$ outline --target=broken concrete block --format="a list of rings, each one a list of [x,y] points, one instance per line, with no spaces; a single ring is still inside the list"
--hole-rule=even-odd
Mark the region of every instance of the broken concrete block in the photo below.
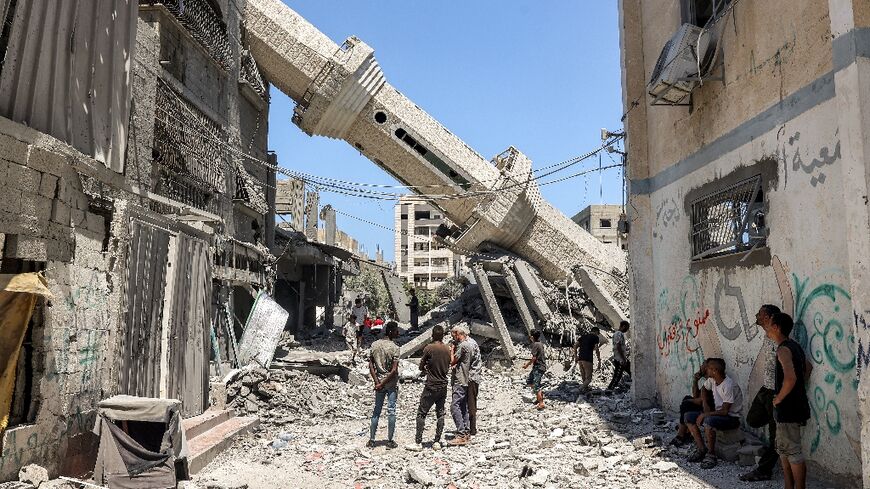
[[[740,444],[745,440],[745,436],[744,432],[740,429],[731,430],[719,431],[716,432],[716,438],[717,444]]]
[[[675,470],[679,468],[677,464],[673,462],[667,461],[660,461],[651,466],[652,469],[662,473],[669,472]]]
[[[27,159],[28,151],[28,147],[27,143],[15,139],[4,134],[0,134],[0,158],[16,163],[24,164]]]
[[[540,486],[544,485],[548,480],[551,474],[545,469],[537,469],[529,478],[528,476],[528,481],[532,484],[536,486]]]
[[[598,461],[593,459],[586,459],[574,465],[574,472],[579,475],[586,476],[591,476],[597,473],[599,465]]]
[[[408,467],[407,466],[405,475],[408,482],[416,482],[423,485],[425,487],[431,487],[437,485],[439,481],[437,479],[422,468],[416,465],[412,465]]]
[[[30,484],[37,487],[41,484],[49,480],[48,470],[43,467],[35,464],[31,464],[20,468],[18,477],[19,481]]]

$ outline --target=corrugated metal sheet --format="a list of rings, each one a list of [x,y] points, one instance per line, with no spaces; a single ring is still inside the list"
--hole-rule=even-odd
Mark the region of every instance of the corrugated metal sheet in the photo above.
[[[17,2],[10,41],[0,80],[0,115],[42,131],[68,143],[117,172],[123,172],[130,103],[130,75],[134,54],[138,9],[137,0],[32,0]]]
[[[160,389],[161,327],[162,323],[166,273],[170,236],[168,232],[134,219],[131,224],[131,236],[128,254],[127,271],[125,294],[126,310],[124,323],[126,328],[123,342],[120,375],[120,393],[148,397],[159,397]]]
[[[209,349],[211,344],[210,329],[212,286],[209,247],[205,241],[181,233],[178,238],[178,257],[175,264],[175,277],[172,312],[170,318],[170,346],[168,380],[168,396],[182,401],[182,414],[186,417],[200,414],[206,409],[208,402],[208,389]]]

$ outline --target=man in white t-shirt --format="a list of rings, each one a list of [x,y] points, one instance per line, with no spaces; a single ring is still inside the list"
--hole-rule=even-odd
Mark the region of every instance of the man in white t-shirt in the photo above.
[[[717,463],[715,453],[716,431],[720,430],[724,431],[738,429],[741,423],[740,418],[743,407],[743,397],[741,389],[734,380],[725,374],[726,365],[723,359],[710,357],[707,361],[707,371],[708,379],[703,388],[712,392],[714,401],[714,410],[702,413],[686,413],[685,419],[696,445],[696,451],[689,457],[688,462],[702,462],[701,467],[707,469],[714,467]],[[705,426],[706,447],[700,432],[701,426]]]
[[[629,351],[625,336],[628,331],[630,326],[628,321],[621,321],[618,331],[615,332],[612,338],[614,370],[613,377],[606,390],[611,391],[618,387],[623,374],[626,372],[630,375]]]
[[[362,344],[365,320],[368,316],[368,309],[363,303],[361,298],[357,298],[351,310],[351,314],[355,316],[355,320],[357,328],[357,339],[358,347],[361,348]]]

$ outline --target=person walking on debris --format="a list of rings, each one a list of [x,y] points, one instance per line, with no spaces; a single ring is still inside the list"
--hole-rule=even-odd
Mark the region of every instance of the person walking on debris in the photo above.
[[[742,393],[737,383],[730,377],[726,375],[726,363],[720,358],[709,358],[706,363],[706,373],[711,380],[704,387],[712,390],[714,401],[714,411],[686,413],[685,418],[696,444],[696,451],[689,457],[688,462],[701,462],[701,467],[705,469],[713,468],[718,464],[715,453],[716,441],[716,430],[732,430],[740,428],[740,419],[743,403]],[[706,448],[700,432],[700,426],[705,426]]]
[[[709,359],[705,359],[698,371],[693,374],[692,392],[690,396],[685,396],[680,406],[679,411],[678,431],[676,436],[668,444],[676,446],[682,446],[693,439],[689,431],[689,425],[685,418],[687,414],[693,412],[709,412],[713,410],[714,401],[712,395],[712,389],[709,383],[712,382],[707,373],[707,364]]]
[[[625,335],[628,332],[630,325],[628,321],[621,321],[618,331],[615,332],[612,338],[613,350],[614,371],[612,379],[606,390],[611,391],[617,388],[624,372],[630,374],[630,365],[628,351]]]
[[[416,331],[419,327],[418,323],[419,311],[419,300],[417,296],[414,288],[410,288],[409,292],[411,296],[409,303],[405,304],[410,308],[410,322],[411,330]]]
[[[759,481],[770,480],[779,457],[776,451],[776,437],[777,425],[775,417],[773,402],[775,395],[775,379],[776,363],[775,345],[771,339],[765,337],[761,351],[766,365],[764,383],[755,396],[752,402],[746,417],[747,424],[752,428],[759,429],[766,425],[768,429],[768,441],[755,468],[739,477],[741,481]],[[756,323],[765,331],[770,328],[774,316],[781,312],[778,306],[766,304],[761,306],[756,315]]]
[[[471,336],[467,336],[466,341],[468,343],[471,354],[469,375],[468,392],[467,399],[469,419],[469,435],[473,436],[477,434],[477,402],[479,391],[479,387],[482,377],[483,364],[479,345]]]
[[[372,343],[369,362],[370,375],[374,383],[375,397],[374,409],[371,419],[370,438],[366,446],[372,449],[375,445],[375,438],[379,420],[385,399],[387,403],[388,427],[388,440],[386,446],[391,449],[398,446],[394,440],[396,420],[396,406],[398,394],[398,370],[400,349],[393,340],[400,334],[397,323],[390,321],[384,329],[385,337]]]
[[[425,385],[419,401],[416,420],[415,443],[405,448],[414,451],[422,450],[422,439],[426,417],[434,404],[436,415],[436,430],[432,448],[439,448],[444,426],[445,410],[448,382],[447,376],[450,369],[452,357],[451,349],[443,342],[444,332],[443,326],[437,324],[432,331],[432,341],[424,348],[419,367],[426,375]]]
[[[465,325],[457,325],[452,328],[451,333],[453,340],[451,344],[451,365],[454,369],[452,376],[452,389],[451,412],[456,428],[457,436],[450,441],[450,445],[465,445],[469,440],[470,425],[468,405],[468,387],[470,374],[472,353],[470,344],[467,342],[469,331]]]
[[[355,317],[356,324],[358,329],[357,334],[357,340],[358,348],[362,348],[363,342],[363,337],[365,326],[365,321],[368,315],[367,307],[363,305],[362,298],[357,298],[351,310],[351,314]]]
[[[592,380],[593,372],[593,352],[597,357],[599,370],[601,366],[600,345],[601,338],[599,327],[592,327],[590,331],[579,338],[573,347],[574,355],[580,368],[583,387],[583,391],[588,391]]]
[[[789,337],[794,325],[791,316],[781,312],[774,315],[770,324],[765,329],[766,336],[776,343],[775,392],[773,403],[777,427],[776,449],[779,454],[784,476],[784,488],[789,489],[805,489],[806,473],[806,464],[802,449],[802,429],[810,417],[810,408],[806,392],[806,384],[812,372],[812,366],[808,361],[802,347]]]
[[[352,313],[346,316],[346,322],[343,328],[343,333],[347,348],[351,351],[352,355],[351,363],[356,366],[356,357],[359,345],[357,335],[358,329],[356,325],[356,318]]]
[[[541,410],[545,409],[542,386],[542,379],[547,370],[547,364],[546,351],[544,345],[540,340],[541,330],[535,330],[530,333],[531,352],[532,358],[522,367],[525,369],[532,365],[532,369],[527,379],[527,386],[532,388],[536,395],[536,409]]]

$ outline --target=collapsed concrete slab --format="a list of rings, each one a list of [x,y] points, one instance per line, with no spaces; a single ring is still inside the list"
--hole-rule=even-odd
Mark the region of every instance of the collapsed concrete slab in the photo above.
[[[537,328],[533,319],[526,300],[523,295],[521,288],[517,280],[516,275],[510,266],[504,266],[503,269],[504,278],[510,290],[513,299],[519,312],[526,330],[529,334]]]
[[[574,270],[575,277],[579,280],[584,291],[591,300],[597,309],[604,315],[611,326],[615,329],[619,326],[620,322],[628,319],[625,313],[603,285],[597,276],[590,274],[589,271],[582,267],[576,267]]]
[[[481,294],[484,300],[484,304],[497,333],[504,353],[507,358],[516,358],[516,352],[507,327],[503,317],[488,277],[487,273],[479,263],[472,265],[472,272],[478,285]]]
[[[515,259],[513,262],[513,267],[516,273],[517,280],[522,289],[525,296],[540,319],[548,320],[552,315],[552,310],[547,302],[541,285],[536,274],[529,263],[521,259]]]
[[[381,273],[387,291],[395,312],[397,321],[406,324],[410,322],[410,310],[407,304],[409,300],[404,288],[400,277],[386,270],[382,270]]]

